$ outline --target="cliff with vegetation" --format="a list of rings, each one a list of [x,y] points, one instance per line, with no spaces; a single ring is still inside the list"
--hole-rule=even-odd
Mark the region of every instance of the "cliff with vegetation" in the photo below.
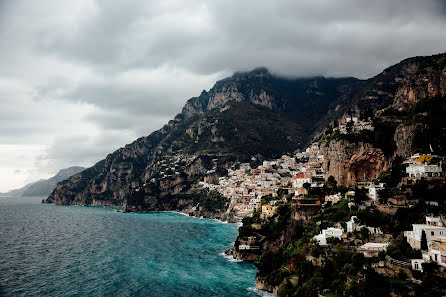
[[[351,186],[358,181],[376,179],[381,171],[387,170],[392,161],[396,156],[407,157],[417,152],[423,153],[428,152],[444,155],[446,146],[445,122],[442,117],[445,111],[446,73],[446,54],[433,56],[409,58],[387,69],[382,73],[369,80],[361,82],[354,86],[349,93],[340,98],[347,96],[351,100],[345,100],[346,105],[336,111],[334,115],[327,114],[326,118],[333,117],[334,119],[319,135],[321,152],[324,156],[324,167],[327,177],[333,175],[342,185]],[[374,131],[365,130],[355,133],[340,134],[335,132],[335,128],[341,118],[347,118],[352,116],[371,122]]]
[[[187,101],[181,113],[161,129],[112,153],[92,167],[60,183],[47,199],[47,203],[89,205],[126,205],[135,210],[163,210],[192,207],[194,193],[201,192],[196,186],[198,181],[206,177],[215,179],[226,174],[227,168],[237,162],[257,162],[305,148],[314,138],[321,139],[327,174],[335,176],[343,185],[349,185],[362,178],[371,178],[387,168],[395,154],[407,155],[431,147],[435,150],[444,150],[444,123],[439,116],[438,104],[443,104],[445,55],[409,58],[370,79],[361,81],[353,78],[328,79],[321,77],[298,79],[286,79],[274,76],[262,67],[246,73],[236,73],[232,76],[216,83],[214,87]],[[331,135],[330,130],[339,119],[350,114],[372,118],[375,132],[350,135]],[[417,94],[414,100],[404,101],[405,90],[413,90]],[[419,99],[431,95],[434,99]],[[440,133],[440,137],[434,137],[435,133]]]
[[[216,83],[214,87],[187,101],[182,112],[161,129],[126,146],[112,153],[92,167],[59,184],[53,193],[45,201],[49,203],[85,205],[126,205],[129,209],[144,210],[162,210],[186,208],[192,205],[197,182],[205,177],[217,178],[225,173],[227,168],[237,162],[257,162],[303,148],[308,144],[317,124],[327,112],[332,101],[355,84],[358,80],[351,78],[329,79],[321,77],[302,79],[287,79],[276,77],[262,67],[246,73],[236,73],[232,76]]]

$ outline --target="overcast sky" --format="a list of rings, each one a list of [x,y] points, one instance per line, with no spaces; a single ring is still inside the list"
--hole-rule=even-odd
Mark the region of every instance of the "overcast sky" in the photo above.
[[[266,66],[274,73],[286,76],[309,76],[313,75],[370,77],[407,57],[446,52],[446,7],[444,0],[391,0],[373,1],[343,0],[273,1],[257,0],[253,1],[165,0],[161,1],[107,0],[102,1],[84,0],[69,1],[53,0],[28,1],[12,0],[0,0],[0,192],[20,187],[29,182],[54,175],[59,169],[75,165],[90,166],[118,148],[159,128],[180,111],[186,100],[213,86],[214,82],[237,71]]]

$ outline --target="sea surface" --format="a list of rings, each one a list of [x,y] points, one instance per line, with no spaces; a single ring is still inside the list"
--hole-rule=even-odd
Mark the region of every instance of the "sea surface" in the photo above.
[[[60,206],[41,204],[41,198],[10,198],[0,197],[0,296],[163,296],[210,296],[229,297],[267,295],[254,289],[256,268],[252,264],[235,261],[223,255],[224,250],[231,246],[237,235],[238,226],[234,224],[226,224],[213,220],[193,218],[173,213],[121,213],[112,208],[94,207]]]

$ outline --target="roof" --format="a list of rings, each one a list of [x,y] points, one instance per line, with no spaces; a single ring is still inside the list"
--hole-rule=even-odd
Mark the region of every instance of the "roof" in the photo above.
[[[307,174],[301,173],[302,174],[297,174],[295,177],[295,179],[302,179],[311,178],[311,174]]]
[[[413,227],[419,227],[425,229],[439,229],[446,230],[446,228],[441,226],[436,226],[425,224],[412,224]]]

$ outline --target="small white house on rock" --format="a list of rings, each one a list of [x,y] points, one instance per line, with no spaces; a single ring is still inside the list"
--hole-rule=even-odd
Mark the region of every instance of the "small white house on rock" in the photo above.
[[[341,239],[341,237],[343,233],[344,230],[341,228],[336,228],[330,227],[322,230],[321,233],[313,237],[320,245],[327,245],[327,238],[333,237]]]

